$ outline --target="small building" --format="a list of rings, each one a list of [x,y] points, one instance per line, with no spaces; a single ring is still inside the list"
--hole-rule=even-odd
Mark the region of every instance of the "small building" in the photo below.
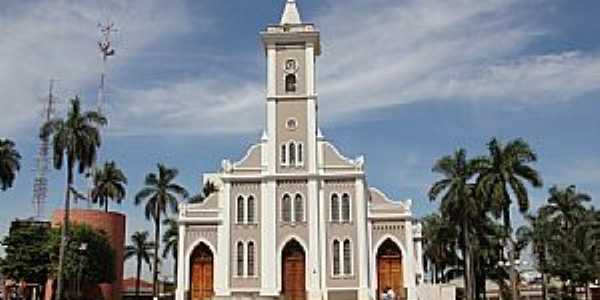
[[[302,22],[295,0],[287,0],[280,23],[268,26],[261,34],[267,63],[266,96],[266,129],[261,139],[247,150],[246,155],[238,161],[224,160],[218,173],[204,174],[204,181],[215,183],[219,190],[199,204],[182,204],[179,213],[179,241],[177,289],[176,300],[197,300],[239,297],[298,300],[311,299],[379,299],[384,288],[392,288],[401,299],[416,299],[416,287],[422,280],[421,226],[412,218],[411,201],[393,201],[381,191],[369,185],[365,171],[365,157],[346,158],[319,130],[316,63],[321,53],[320,34],[315,25]]]
[[[111,283],[105,283],[101,284],[96,288],[89,288],[91,294],[93,294],[95,299],[110,300],[122,300],[122,286],[124,266],[123,264],[124,260],[125,236],[126,228],[126,215],[116,212],[105,212],[100,210],[90,209],[70,209],[70,222],[76,224],[85,224],[97,231],[105,233],[109,243],[114,251],[116,261],[112,262],[115,266],[115,281]],[[61,226],[64,215],[64,210],[56,210],[52,217],[52,226]],[[47,300],[52,299],[53,290],[47,287],[45,298]],[[48,287],[52,286],[53,282],[49,281],[47,284]]]

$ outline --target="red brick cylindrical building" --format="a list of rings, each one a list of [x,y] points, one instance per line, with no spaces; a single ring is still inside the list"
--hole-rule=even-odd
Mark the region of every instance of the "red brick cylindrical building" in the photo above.
[[[115,253],[115,281],[110,284],[101,284],[100,287],[104,300],[122,300],[122,292],[123,270],[126,224],[126,218],[124,214],[113,212],[106,212],[98,210],[86,209],[72,209],[70,212],[70,222],[76,224],[85,224],[94,229],[105,233],[111,246]],[[64,210],[56,210],[52,216],[52,226],[61,226],[64,214]]]

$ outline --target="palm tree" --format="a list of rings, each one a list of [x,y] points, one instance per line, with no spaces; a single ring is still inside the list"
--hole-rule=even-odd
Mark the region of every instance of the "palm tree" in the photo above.
[[[468,183],[475,176],[479,160],[467,160],[466,155],[466,150],[460,149],[452,156],[444,156],[436,162],[432,170],[433,172],[441,174],[444,178],[434,183],[429,192],[429,199],[433,201],[438,198],[440,194],[444,193],[441,200],[441,208],[442,216],[446,216],[451,224],[460,228],[461,236],[461,240],[460,244],[463,256],[465,275],[465,291],[467,300],[471,300],[475,299],[475,288],[473,262],[473,255],[471,245],[471,238],[474,228],[474,221],[478,219],[482,210],[482,204],[474,194],[475,190],[473,184]]]
[[[512,294],[512,299],[518,299],[517,273],[514,264],[516,258],[515,243],[511,236],[512,230],[511,225],[510,208],[513,201],[510,195],[511,191],[516,197],[519,210],[523,213],[529,209],[529,200],[526,182],[535,187],[542,187],[542,180],[538,172],[528,164],[537,161],[537,156],[527,143],[521,139],[511,140],[505,146],[494,137],[488,144],[489,155],[478,167],[479,176],[477,182],[478,193],[487,197],[492,211],[496,217],[502,216],[506,232],[506,240],[505,245],[509,246],[510,274]]]
[[[162,241],[165,245],[163,250],[162,257],[166,259],[170,253],[174,261],[174,275],[175,281],[177,278],[178,248],[179,234],[179,230],[177,221],[172,218],[163,220],[163,225],[168,226],[166,230],[163,235]]]
[[[11,188],[16,177],[16,173],[20,170],[20,164],[21,156],[15,147],[15,143],[8,139],[0,139],[0,190],[5,191],[9,188]]]
[[[62,169],[63,162],[66,158],[66,164],[67,182],[65,190],[65,198],[64,207],[63,226],[61,226],[61,244],[59,254],[59,263],[57,281],[56,299],[62,299],[63,279],[63,273],[65,250],[68,237],[70,205],[70,194],[73,189],[74,175],[74,169],[77,164],[78,172],[82,174],[93,165],[96,159],[97,150],[101,144],[101,136],[98,127],[106,125],[107,121],[103,115],[95,111],[82,112],[80,99],[78,96],[71,100],[71,106],[65,119],[53,119],[43,125],[40,131],[40,138],[45,139],[52,138],[53,150],[53,160],[55,169]]]
[[[487,207],[481,214],[481,218],[477,219],[475,234],[472,240],[475,256],[474,262],[476,273],[476,294],[479,299],[486,299],[486,282],[488,278],[495,281],[503,292],[509,290],[505,281],[508,277],[506,271],[498,265],[502,258],[501,251],[503,243],[504,233],[503,227],[493,220],[488,214]]]
[[[104,163],[103,168],[97,170],[93,174],[93,180],[94,186],[91,192],[91,199],[93,203],[97,203],[105,208],[105,212],[108,212],[108,204],[109,200],[119,203],[125,198],[126,194],[125,186],[127,183],[127,179],[123,172],[119,169],[114,161]]]
[[[600,266],[600,220],[598,219],[598,215],[594,208],[590,210],[586,210],[581,221],[574,228],[573,240],[574,252],[578,260],[575,266],[579,268],[577,275],[573,280],[585,287],[585,299],[588,299],[589,289],[589,283],[598,279]]]
[[[586,212],[586,209],[583,204],[591,201],[591,197],[586,194],[577,192],[576,187],[577,186],[571,185],[564,189],[554,186],[549,189],[550,196],[547,202],[549,203],[540,209],[540,213],[545,215],[561,224],[561,230],[565,233],[569,233],[572,228],[576,225],[576,222],[582,218]]]
[[[542,299],[546,300],[548,296],[548,286],[546,272],[545,273],[547,267],[546,263],[548,255],[549,242],[557,237],[558,233],[555,229],[554,223],[544,214],[539,214],[538,216],[530,215],[526,216],[526,220],[530,224],[519,227],[516,232],[517,244],[519,249],[523,249],[527,246],[531,244],[533,253],[537,259],[537,265],[542,277]]]
[[[147,174],[144,182],[145,187],[136,194],[135,201],[135,205],[139,205],[143,202],[146,202],[145,209],[145,215],[148,220],[153,220],[155,227],[155,241],[159,241],[160,235],[161,214],[167,216],[167,206],[171,207],[171,212],[176,213],[178,210],[178,200],[188,198],[188,191],[183,187],[173,182],[178,173],[177,169],[167,167],[158,163],[158,174],[154,173]],[[153,285],[153,296],[158,297],[158,255],[154,255]],[[159,253],[159,242],[156,242],[154,253]]]
[[[455,250],[456,233],[454,229],[445,218],[438,214],[433,214],[426,216],[423,220],[423,253],[425,257],[425,262],[431,264],[432,270],[432,280],[434,284],[438,283],[439,273],[443,273],[446,268],[455,264],[458,260]]]
[[[143,263],[148,264],[150,271],[152,268],[151,259],[154,255],[152,251],[155,247],[155,243],[148,240],[149,233],[146,231],[141,232],[137,230],[131,237],[131,245],[126,246],[124,256],[126,260],[135,257],[137,262],[136,284],[135,291],[136,296],[139,296],[140,286],[140,281],[141,271]]]
[[[587,194],[578,192],[575,186],[571,185],[566,188],[561,188],[554,186],[549,189],[550,196],[547,200],[547,204],[539,209],[540,215],[546,216],[549,220],[555,224],[555,235],[559,238],[552,243],[553,247],[550,267],[552,273],[560,277],[563,282],[563,292],[566,293],[566,281],[577,282],[578,280],[571,275],[575,274],[586,274],[587,267],[594,266],[593,262],[585,261],[585,257],[589,256],[590,252],[596,251],[597,239],[584,236],[591,233],[597,233],[596,227],[598,223],[595,218],[596,213],[588,211],[584,204],[591,201],[591,197]]]
[[[600,225],[597,214],[594,210],[586,210],[577,221],[574,226],[570,228],[569,232],[563,232],[561,224],[555,220],[556,231],[560,232],[555,239],[549,240],[550,246],[548,268],[549,273],[561,279],[562,283],[563,298],[576,299],[576,290],[577,286],[584,286],[586,289],[586,299],[589,283],[597,279],[600,266],[600,241],[599,237],[600,231]]]

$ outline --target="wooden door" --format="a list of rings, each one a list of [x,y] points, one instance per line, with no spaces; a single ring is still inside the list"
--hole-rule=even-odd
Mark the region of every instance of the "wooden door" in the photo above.
[[[282,292],[286,300],[304,300],[306,296],[305,277],[305,256],[302,247],[297,242],[293,241],[285,247],[283,254],[282,269]]]
[[[214,295],[213,290],[213,256],[209,248],[202,244],[195,249],[192,255],[191,262],[191,300],[208,300]]]
[[[392,288],[398,299],[404,299],[405,297],[404,292],[402,266],[402,257],[399,249],[392,241],[388,241],[392,244],[390,244],[386,241],[379,249],[377,259],[377,269],[378,289],[377,291],[378,299],[381,299],[381,295],[386,288]]]

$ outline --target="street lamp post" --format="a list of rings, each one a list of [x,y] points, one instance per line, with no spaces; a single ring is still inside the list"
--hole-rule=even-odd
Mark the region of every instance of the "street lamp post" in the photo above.
[[[81,243],[80,247],[78,249],[79,255],[79,259],[77,285],[77,295],[80,300],[82,296],[81,294],[82,286],[81,288],[82,282],[82,276],[83,262],[85,258],[85,252],[87,249],[87,243]]]
[[[525,266],[529,263],[525,261],[521,261],[518,259],[514,259],[512,262],[510,259],[507,261],[501,260],[496,264],[500,267],[510,274],[510,273],[514,271],[516,273],[517,277],[516,283],[517,285],[517,291],[519,288],[519,273],[517,269],[517,267],[521,266],[521,265]]]

